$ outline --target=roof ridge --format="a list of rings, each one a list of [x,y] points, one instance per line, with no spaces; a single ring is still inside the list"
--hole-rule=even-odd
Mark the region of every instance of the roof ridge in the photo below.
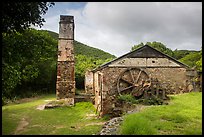
[[[133,53],[137,52],[142,49],[146,47],[148,47],[152,49],[157,52],[158,52],[168,58],[169,58],[179,64],[185,67],[189,68],[189,66],[183,63],[168,55],[163,53],[160,51],[146,44],[145,45],[135,50],[129,52],[121,56],[119,56],[119,57],[112,60],[106,63],[105,63],[94,69],[91,71],[96,71],[103,68],[107,66],[113,62],[127,56],[132,54]]]

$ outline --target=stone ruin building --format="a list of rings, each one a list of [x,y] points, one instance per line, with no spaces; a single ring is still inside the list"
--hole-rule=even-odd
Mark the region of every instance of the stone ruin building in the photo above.
[[[70,103],[67,104],[73,105],[74,104],[75,90],[75,72],[74,49],[73,45],[74,37],[74,17],[72,16],[65,16],[61,15],[60,17],[59,28],[59,32],[58,51],[57,70],[56,92],[57,99],[63,99]]]
[[[85,77],[85,90],[87,94],[94,94],[95,98],[94,104],[101,116],[105,114],[111,114],[116,109],[122,107],[117,102],[117,96],[123,93],[127,92],[132,92],[144,83],[144,81],[152,81],[156,80],[162,90],[165,90],[164,94],[176,94],[181,93],[188,92],[192,91],[195,87],[193,82],[193,78],[197,75],[197,71],[191,69],[186,65],[167,55],[147,45],[146,45],[136,50],[131,52],[130,52],[96,68],[96,69],[86,72]]]
[[[110,114],[122,106],[120,106],[117,101],[117,97],[123,94],[133,92],[135,97],[140,97],[144,95],[144,97],[148,97],[149,92],[144,92],[144,88],[146,91],[146,87],[150,88],[153,82],[158,88],[154,91],[155,96],[160,96],[160,94],[162,99],[166,98],[165,94],[174,94],[192,91],[195,87],[193,81],[194,77],[198,74],[196,71],[189,68],[189,67],[182,63],[169,56],[164,54],[157,50],[147,45],[146,45],[136,50],[131,52],[130,52],[107,63],[91,71],[87,71],[85,75],[85,89],[86,95],[92,95],[94,98],[94,104],[101,117],[105,114]],[[74,49],[73,45],[74,37],[74,17],[61,15],[60,17],[59,28],[58,54],[57,67],[56,95],[58,101],[61,100],[66,101],[66,105],[74,105],[74,103],[79,102],[80,98],[75,97],[75,72]],[[154,93],[151,91],[152,95]]]

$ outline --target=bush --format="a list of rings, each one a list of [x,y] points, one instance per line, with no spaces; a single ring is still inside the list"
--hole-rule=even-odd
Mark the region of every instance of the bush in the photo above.
[[[6,98],[2,97],[2,106],[4,106],[6,104],[5,99]]]
[[[118,96],[118,100],[124,102],[128,102],[134,104],[138,103],[138,99],[137,101],[131,94],[124,94],[126,95],[122,95]]]
[[[146,99],[142,98],[141,99],[137,99],[133,96],[130,94],[124,94],[126,95],[122,95],[118,96],[118,100],[122,102],[127,102],[133,104],[137,104],[141,103],[139,104],[150,105],[160,105],[164,104],[164,101],[162,99],[154,97]]]
[[[13,101],[5,97],[2,97],[2,106],[6,105],[12,102]]]

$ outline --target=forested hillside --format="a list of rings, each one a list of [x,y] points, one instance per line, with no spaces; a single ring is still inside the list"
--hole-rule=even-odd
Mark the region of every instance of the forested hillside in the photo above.
[[[105,60],[111,58],[115,58],[115,56],[103,51],[104,50],[102,50],[92,47],[89,46],[75,40],[74,41],[74,50],[76,55],[80,55],[78,54],[84,55],[89,57],[93,57],[97,59],[100,59]],[[58,40],[58,33],[53,32],[48,30],[41,30],[44,31],[48,32],[55,40]]]

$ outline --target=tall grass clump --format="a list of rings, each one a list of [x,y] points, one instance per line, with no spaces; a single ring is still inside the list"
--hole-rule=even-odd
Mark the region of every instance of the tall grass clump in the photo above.
[[[148,134],[157,135],[201,135],[202,133],[202,92],[190,92],[192,93],[187,93],[178,95],[174,95],[170,96],[170,100],[169,105],[158,105],[144,108],[141,112],[125,115],[124,120],[120,128],[120,134],[125,135],[129,134],[130,135],[150,135]]]
[[[156,133],[155,129],[151,128],[151,121],[150,121],[144,117],[140,115],[136,117],[134,116],[136,115],[129,115],[125,120],[122,126],[122,131],[123,135],[149,135],[154,134]]]

